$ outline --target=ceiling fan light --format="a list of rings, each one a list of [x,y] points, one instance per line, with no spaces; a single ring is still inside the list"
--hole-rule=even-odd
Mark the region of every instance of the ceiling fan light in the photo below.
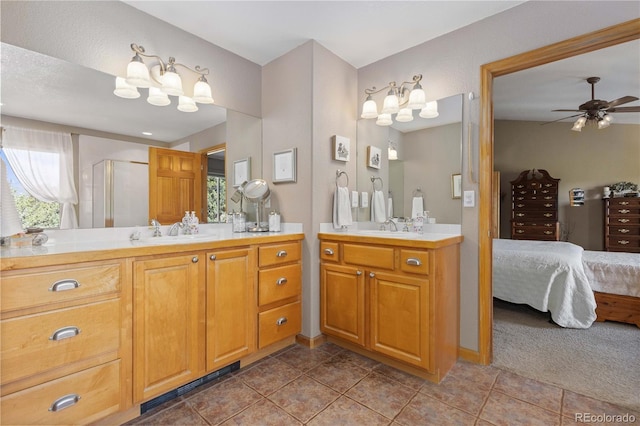
[[[361,118],[366,119],[378,118],[377,103],[372,99],[370,95],[369,95],[363,105],[362,110]]]
[[[597,126],[598,124],[598,129],[603,129],[609,127],[610,123],[610,121],[605,118],[598,120]]]
[[[391,90],[388,95],[385,97],[381,114],[396,114],[399,110],[399,100],[397,96]]]
[[[184,95],[181,78],[179,74],[173,70],[169,69],[162,75],[162,91],[169,95],[176,96],[180,96]]]
[[[376,124],[380,126],[390,126],[392,123],[391,114],[387,114],[383,113],[378,116],[378,117],[376,121]]]
[[[142,60],[138,54],[136,54],[128,65],[127,68],[127,73],[126,82],[130,85],[144,88],[149,87],[151,83],[149,75],[149,71],[147,67]]]
[[[201,76],[199,80],[195,83],[194,88],[194,93],[193,100],[196,102],[206,104],[213,104],[214,102],[212,97],[211,88],[204,76]]]
[[[586,123],[587,120],[586,119],[583,115],[582,117],[579,117],[574,124],[571,130],[579,132],[581,132],[582,129]]]
[[[117,96],[122,98],[131,99],[135,99],[141,96],[138,91],[136,87],[131,85],[126,82],[125,78],[121,77],[116,77],[116,87],[113,93]]]
[[[195,101],[192,98],[184,96],[179,96],[179,103],[177,109],[183,112],[194,112],[198,110],[198,106],[197,108]]]
[[[171,102],[167,94],[165,93],[159,88],[152,86],[149,89],[149,94],[147,100],[149,104],[157,106],[168,106]]]
[[[407,107],[407,108],[400,109],[396,117],[396,121],[401,122],[409,122],[413,120],[414,119],[412,110],[411,109]]]

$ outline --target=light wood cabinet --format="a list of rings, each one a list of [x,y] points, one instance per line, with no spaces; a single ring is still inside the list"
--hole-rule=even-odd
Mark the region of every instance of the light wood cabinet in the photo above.
[[[204,374],[205,314],[204,299],[204,252],[193,253],[139,260],[134,261],[133,270],[134,296],[134,402],[141,402],[182,385]]]
[[[255,257],[255,249],[247,247],[242,249],[207,252],[206,281],[206,324],[207,328],[206,349],[206,368],[208,372],[229,364],[254,352],[256,347],[256,320]]]
[[[320,293],[321,331],[330,337],[331,341],[436,382],[440,381],[456,361],[459,331],[459,244],[461,237],[439,244],[422,243],[423,249],[415,241],[405,242],[400,240],[338,236],[334,234],[321,234]]]

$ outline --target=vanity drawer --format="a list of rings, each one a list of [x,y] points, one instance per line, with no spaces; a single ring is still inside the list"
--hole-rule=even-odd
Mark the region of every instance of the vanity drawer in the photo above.
[[[301,302],[296,302],[263,312],[259,314],[259,348],[263,348],[273,343],[294,335],[300,332],[301,328]]]
[[[102,354],[118,351],[120,344],[120,301],[119,299],[20,317],[1,321],[1,359],[2,383],[6,383]]]
[[[295,264],[259,271],[259,288],[258,297],[259,305],[262,306],[299,295],[301,291],[301,265],[298,263]]]
[[[301,244],[298,242],[293,242],[291,243],[281,243],[270,245],[259,246],[258,251],[259,267],[263,267],[299,261],[301,258]]]
[[[356,265],[366,266],[381,269],[394,270],[394,249],[389,247],[384,247],[355,244],[345,244],[343,246],[343,258],[345,263]]]
[[[120,292],[123,267],[120,261],[80,265],[33,269],[28,272],[3,272],[2,276],[1,297],[0,305],[3,313],[9,311],[40,306],[45,307],[53,303],[73,301],[87,297]]]
[[[400,249],[400,269],[404,272],[419,274],[423,274],[425,275],[429,273],[429,252],[427,251]]]
[[[112,362],[92,368],[18,392],[6,396],[1,399],[1,424],[26,425],[58,425],[87,424],[119,411],[120,407],[120,360]],[[51,411],[57,400],[57,411]],[[73,396],[80,398],[73,404]],[[69,404],[64,404],[63,397],[67,400]]]
[[[331,261],[338,262],[340,259],[339,244],[335,242],[330,242],[322,241],[320,244],[320,256],[321,260],[326,261]]]

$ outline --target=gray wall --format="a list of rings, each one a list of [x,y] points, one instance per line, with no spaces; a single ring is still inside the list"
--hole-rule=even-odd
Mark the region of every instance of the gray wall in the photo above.
[[[588,250],[603,250],[603,208],[602,195],[603,187],[621,181],[640,183],[640,125],[613,123],[610,127],[600,130],[588,125],[580,132],[570,131],[572,123],[552,123],[541,126],[540,122],[517,121],[495,121],[495,170],[501,171],[501,192],[504,196],[501,206],[501,238],[509,238],[511,208],[510,181],[515,179],[521,171],[534,168],[547,170],[552,177],[561,179],[559,183],[559,218],[563,233],[568,233],[566,240],[579,245]],[[569,207],[569,190],[577,187],[585,190],[585,205],[580,207]]]

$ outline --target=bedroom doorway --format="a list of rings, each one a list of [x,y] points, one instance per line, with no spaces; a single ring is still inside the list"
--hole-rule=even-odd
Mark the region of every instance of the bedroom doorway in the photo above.
[[[481,66],[481,74],[479,156],[479,242],[480,246],[479,285],[479,362],[486,365],[490,364],[493,358],[493,339],[492,335],[493,319],[492,271],[492,219],[494,212],[491,195],[494,164],[494,150],[493,137],[494,133],[493,100],[493,79],[505,75],[601,49],[629,41],[640,39],[640,20],[635,20],[600,30]]]

